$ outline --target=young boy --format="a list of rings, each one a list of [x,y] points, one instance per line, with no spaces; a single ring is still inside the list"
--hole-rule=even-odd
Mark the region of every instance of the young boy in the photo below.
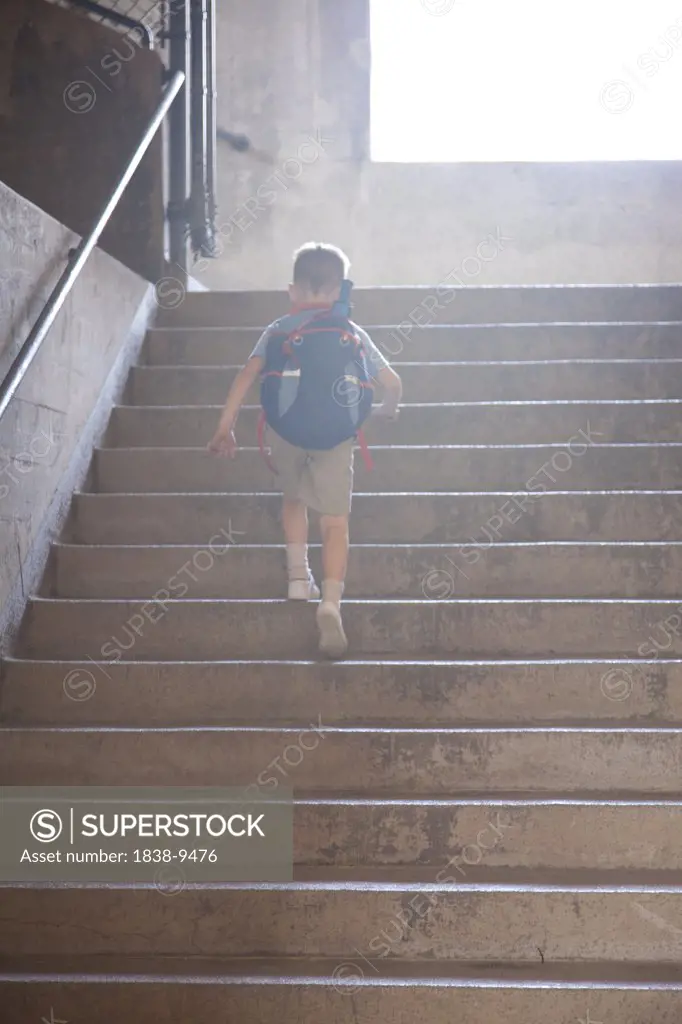
[[[268,427],[268,440],[283,492],[282,518],[286,544],[289,585],[288,598],[295,600],[319,599],[320,594],[308,565],[308,508],[320,514],[323,565],[322,598],[317,610],[317,621],[320,634],[320,651],[329,658],[341,658],[348,647],[341,616],[340,606],[347,566],[349,540],[348,525],[352,494],[354,437],[328,450],[305,450],[295,447]],[[288,288],[292,306],[290,313],[267,328],[232,384],[217,431],[208,448],[215,453],[234,457],[237,448],[234,429],[240,408],[247,394],[264,368],[268,343],[273,330],[288,332],[301,328],[322,310],[329,310],[339,297],[343,280],[347,277],[349,262],[344,253],[334,246],[309,242],[294,253],[293,282]],[[402,394],[401,380],[364,331],[353,324],[361,345],[369,374],[384,390],[383,404],[373,409],[373,415],[395,419]]]

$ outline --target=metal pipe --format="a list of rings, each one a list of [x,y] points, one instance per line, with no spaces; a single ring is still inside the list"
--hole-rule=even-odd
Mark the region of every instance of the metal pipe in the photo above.
[[[184,82],[184,75],[179,73],[174,75],[165,88],[160,104],[149,122],[142,137],[110,197],[93,227],[72,252],[67,265],[50,295],[42,311],[0,385],[0,418],[2,417],[24,378],[27,371],[68,296],[86,261],[99,239],[121,197],[143,158]]]
[[[152,30],[142,22],[104,6],[94,0],[69,0],[71,5],[98,15],[103,19],[134,30],[139,30],[146,43],[146,47],[150,50],[154,50],[154,35]]]
[[[208,202],[208,168],[207,164],[208,148],[208,101],[207,24],[208,16],[206,0],[191,0],[190,10],[191,14],[191,138],[192,160],[190,212],[190,233],[194,252],[204,255],[211,246],[207,246],[209,231]]]
[[[217,200],[217,47],[216,36],[217,30],[216,7],[216,0],[207,0],[207,32],[208,98],[207,153],[207,182],[208,212],[210,224],[210,236],[215,247]]]
[[[167,215],[169,226],[169,253],[171,262],[185,275],[188,268],[187,240],[188,202],[190,191],[189,144],[190,104],[189,71],[191,61],[190,44],[190,12],[188,2],[170,4],[168,27],[170,72],[183,74],[184,85],[177,103],[173,106],[169,119],[169,198]]]

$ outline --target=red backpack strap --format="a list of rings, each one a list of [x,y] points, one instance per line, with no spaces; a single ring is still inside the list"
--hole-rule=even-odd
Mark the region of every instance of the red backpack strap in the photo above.
[[[261,411],[258,423],[257,433],[260,452],[269,469],[275,474],[278,475],[278,471],[272,462],[265,447],[264,439],[265,429],[267,422],[265,412]]]
[[[372,471],[374,467],[373,459],[369,450],[364,432],[361,428],[357,434],[360,449],[365,466],[368,471]]]
[[[293,353],[292,344],[296,344],[296,342],[300,340],[303,332],[300,328],[297,328],[288,334],[282,344],[282,352],[295,363],[297,362]]]

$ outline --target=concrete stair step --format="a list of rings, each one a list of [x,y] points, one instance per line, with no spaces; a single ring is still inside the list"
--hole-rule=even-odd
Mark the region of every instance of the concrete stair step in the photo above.
[[[682,323],[640,323],[605,322],[601,323],[552,323],[492,324],[419,327],[405,323],[400,331],[396,326],[374,326],[371,330],[372,339],[388,359],[417,359],[424,362],[451,360],[531,360],[585,358],[662,358],[679,356],[682,333]],[[149,365],[215,365],[242,363],[248,359],[261,333],[260,329],[208,327],[195,329],[167,327],[148,331],[143,352],[143,361]]]
[[[480,724],[682,724],[682,660],[656,660],[655,654],[647,660],[503,661],[348,661],[339,663],[251,661],[182,662],[38,661],[11,658],[4,661],[0,701],[0,720],[9,725],[123,725],[145,727],[182,725],[307,724],[313,706],[326,724],[348,724],[416,726]],[[662,648],[669,642],[661,628],[654,634]]]
[[[486,548],[498,541],[584,540],[587,535],[596,541],[682,540],[682,491],[600,491],[596,492],[533,492],[531,499],[527,492],[450,493],[354,493],[351,517],[351,536],[354,543],[403,542],[408,538],[414,542],[479,544]],[[237,543],[251,536],[265,543],[282,543],[280,519],[281,497],[276,493],[109,493],[76,493],[65,537],[74,542],[88,544],[203,544],[222,529],[232,530]],[[363,468],[359,459],[358,483]],[[454,559],[457,552],[447,552]]]
[[[682,542],[604,544],[600,542],[499,543],[485,548],[472,546],[453,549],[448,545],[355,545],[351,548],[345,594],[347,598],[425,598],[438,601],[453,597],[544,597],[679,598],[682,575]],[[52,549],[52,566],[41,593],[45,596],[68,598],[149,598],[172,581],[171,592],[175,597],[261,599],[287,596],[286,552],[283,545],[242,544],[234,533],[232,544],[227,533],[200,546],[102,546],[56,544]],[[322,578],[321,547],[310,546],[310,565],[318,580]]]
[[[367,791],[392,795],[512,794],[534,792],[537,797],[550,792],[672,795],[680,799],[682,779],[678,766],[682,755],[682,729],[671,727],[538,727],[390,728],[327,725],[315,710],[305,725],[291,728],[254,726],[161,728],[141,730],[134,727],[1,727],[0,766],[4,785],[163,785],[210,786],[220,779],[231,786],[252,786],[267,794],[281,786],[359,796]]]
[[[496,802],[488,798],[482,801],[384,801],[368,793],[363,800],[298,799],[294,815],[294,844],[296,864],[342,867],[412,865],[420,870],[450,864],[463,881],[480,869],[523,870],[572,869],[679,871],[682,867],[682,855],[678,854],[682,802],[579,801],[565,798],[552,802],[540,799]]]
[[[294,810],[294,864],[299,868],[337,868],[342,879],[348,868],[368,872],[392,867],[410,870],[410,879],[430,881],[448,863],[459,881],[485,880],[495,868],[503,881],[511,881],[508,872],[557,870],[562,872],[588,870],[642,872],[644,877],[676,882],[672,874],[682,869],[679,835],[682,822],[682,802],[670,800],[616,799],[606,793],[603,799],[588,799],[570,794],[553,794],[529,798],[475,797],[463,798],[393,797],[367,792],[362,797],[297,794]]]
[[[566,424],[575,421],[583,425],[588,421],[601,442],[682,441],[682,399],[655,399],[642,401],[598,402],[528,402],[411,404],[402,406],[398,420],[394,422],[369,421],[365,429],[368,442],[375,444],[491,444],[503,442],[508,444],[561,443],[567,441]],[[118,406],[113,410],[106,441],[106,447],[204,447],[215,431],[223,406]],[[256,437],[260,406],[242,408],[237,434],[240,443],[254,445]]]
[[[364,957],[381,970],[386,957],[423,961],[430,971],[436,961],[536,964],[540,961],[625,962],[678,965],[682,959],[682,894],[677,887],[630,884],[626,873],[583,873],[584,882],[513,881],[509,884],[453,882],[432,882],[394,881],[397,869],[391,868],[383,881],[333,881],[189,887],[170,896],[152,887],[20,887],[2,890],[4,928],[0,937],[1,955],[41,957],[52,953],[57,934],[61,955],[186,956],[189,936],[195,957],[327,957],[352,962]],[[451,878],[447,868],[440,877]]]
[[[402,378],[406,400],[417,402],[524,400],[530,396],[547,400],[582,400],[679,398],[682,386],[682,358],[670,359],[594,360],[558,360],[538,362],[451,362],[433,363],[395,361],[393,365]],[[219,405],[224,403],[228,390],[238,371],[239,366],[189,367],[139,366],[132,368],[126,390],[127,404],[148,405]],[[248,402],[258,402],[258,384],[249,391]]]
[[[658,636],[665,636],[667,658],[682,654],[682,642],[677,621],[681,612],[679,602],[662,599],[477,599],[344,601],[344,625],[350,641],[350,656],[431,657],[635,657]],[[155,601],[30,599],[18,641],[18,654],[35,659],[180,660],[196,661],[251,658],[308,659],[318,651],[314,604],[278,600],[174,599],[167,588],[154,594]]]
[[[584,285],[458,286],[453,276],[446,281],[430,286],[408,287],[358,287],[353,289],[353,318],[360,324],[394,324],[406,321],[416,324],[462,324],[633,321],[670,321],[682,319],[682,288],[678,285]],[[216,291],[208,293],[188,293],[175,309],[159,309],[158,326],[189,327],[262,327],[289,311],[289,300],[285,291]]]
[[[0,959],[0,994],[7,1024],[20,1024],[43,1017],[48,1006],[55,1010],[53,1016],[72,1021],[93,1020],[101,1016],[102,984],[106,985],[107,1015],[141,1024],[186,1024],[187,1020],[237,1019],[242,1024],[295,1024],[307,1020],[341,1024],[374,1024],[378,1019],[399,1022],[455,1018],[461,1024],[503,1020],[509,1024],[570,1024],[616,1020],[621,1024],[640,1024],[644,1021],[677,1024],[682,1000],[682,976],[676,964],[589,962],[542,963],[539,956],[525,963],[423,962],[394,957],[371,961],[352,949],[349,958],[280,957],[276,959],[136,956],[6,957]]]
[[[513,489],[531,491],[560,490],[677,488],[682,482],[682,444],[652,445],[614,445],[586,442],[583,437],[595,438],[583,428],[583,434],[567,432],[566,443],[554,445],[510,446],[397,446],[372,448],[374,467],[370,473],[359,458],[355,459],[356,488],[398,493],[457,488],[462,491]],[[102,449],[95,451],[93,489],[105,492],[202,492],[279,491],[279,478],[270,471],[257,448],[240,448],[234,460],[221,459],[200,448],[152,448]],[[534,502],[533,494],[526,496],[525,509]]]

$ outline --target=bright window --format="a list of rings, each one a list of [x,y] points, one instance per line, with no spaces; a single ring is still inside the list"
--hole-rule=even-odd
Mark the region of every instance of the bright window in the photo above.
[[[499,0],[370,0],[372,60],[371,130],[372,160],[405,162],[677,160],[682,158],[682,6],[678,0]]]

